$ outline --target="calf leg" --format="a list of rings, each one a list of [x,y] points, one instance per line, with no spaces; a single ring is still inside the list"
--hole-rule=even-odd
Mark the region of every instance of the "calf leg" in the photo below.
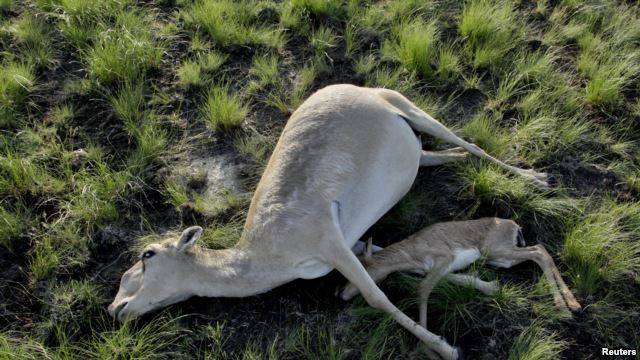
[[[472,287],[478,290],[487,295],[493,295],[499,290],[499,286],[496,280],[490,282],[484,281],[479,278],[478,277],[466,274],[458,274],[452,273],[445,276],[445,279],[455,284],[463,286]]]
[[[527,260],[531,260],[537,263],[543,271],[543,273],[549,283],[551,292],[553,296],[556,307],[564,311],[570,311],[567,307],[569,303],[563,296],[560,290],[561,286],[558,277],[565,288],[566,286],[560,276],[560,274],[551,257],[541,244],[534,246],[522,248],[504,249],[489,254],[489,263],[499,267],[508,268]],[[571,298],[575,303],[571,302],[571,308],[577,310],[581,308],[571,293]],[[566,291],[570,293],[567,287]]]
[[[453,259],[447,259],[440,262],[430,270],[426,277],[421,281],[419,289],[420,298],[419,317],[421,326],[426,329],[427,315],[427,307],[428,299],[432,290],[438,282],[450,272],[449,265]]]
[[[556,281],[556,285],[557,285],[567,305],[571,311],[575,312],[581,310],[581,306],[580,305],[564,281],[559,271],[552,258],[547,251],[544,246],[539,244],[531,247],[535,248],[542,258],[546,259],[545,261],[548,263]]]

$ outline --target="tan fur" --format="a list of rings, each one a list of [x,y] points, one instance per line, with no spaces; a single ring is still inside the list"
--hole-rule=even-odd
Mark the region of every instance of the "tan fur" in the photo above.
[[[485,258],[489,264],[501,267],[510,267],[526,260],[535,261],[542,268],[547,279],[557,307],[564,311],[578,311],[580,306],[564,282],[550,256],[542,245],[527,247],[517,247],[517,239],[520,228],[514,221],[496,218],[485,218],[476,220],[444,222],[429,226],[404,240],[393,244],[370,257],[362,259],[366,269],[375,282],[383,281],[389,274],[399,271],[409,271],[428,274],[421,286],[421,298],[420,321],[422,326],[426,328],[426,306],[429,294],[440,278],[446,278],[455,282],[478,288],[482,292],[490,294],[497,290],[497,283],[488,283],[468,275],[451,274],[452,272],[467,267],[480,257]],[[343,299],[350,299],[358,293],[357,287],[349,283],[342,292]],[[470,254],[453,268],[452,264],[456,263],[456,255],[465,254]],[[477,257],[472,255],[477,251]]]
[[[333,85],[320,90],[311,96],[294,112],[283,131],[254,194],[240,241],[234,248],[222,251],[202,250],[192,246],[201,232],[190,227],[179,240],[173,240],[168,247],[153,247],[156,255],[143,261],[145,272],[138,263],[123,276],[119,293],[109,309],[119,319],[131,318],[193,295],[208,296],[247,296],[260,293],[298,278],[317,278],[335,268],[358,286],[370,304],[391,314],[393,318],[446,359],[457,359],[457,351],[439,337],[422,328],[395,307],[373,282],[351,250],[363,233],[406,194],[412,185],[420,165],[434,165],[465,158],[461,149],[493,162],[513,173],[526,177],[538,185],[545,186],[545,174],[514,168],[489,156],[478,147],[461,139],[398,93],[392,90],[363,88],[350,85]],[[461,148],[443,152],[423,152],[413,130],[425,132]]]

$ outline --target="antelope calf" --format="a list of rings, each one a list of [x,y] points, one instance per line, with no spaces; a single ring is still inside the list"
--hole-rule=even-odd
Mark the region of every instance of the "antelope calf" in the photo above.
[[[485,258],[489,264],[497,267],[508,268],[527,260],[532,260],[540,266],[550,285],[550,289],[557,307],[564,311],[579,311],[581,307],[563,280],[550,255],[542,245],[526,247],[522,238],[520,228],[514,221],[496,218],[483,218],[477,220],[444,222],[434,224],[403,240],[373,254],[369,244],[361,260],[372,279],[377,282],[384,280],[390,274],[397,271],[409,271],[427,274],[420,286],[420,307],[419,311],[420,325],[426,328],[427,301],[430,293],[440,279],[444,278],[458,284],[474,287],[486,294],[493,294],[498,290],[497,282],[487,282],[470,275],[452,273],[464,269],[480,258]],[[358,288],[350,283],[341,292],[341,297],[347,300],[358,294]]]

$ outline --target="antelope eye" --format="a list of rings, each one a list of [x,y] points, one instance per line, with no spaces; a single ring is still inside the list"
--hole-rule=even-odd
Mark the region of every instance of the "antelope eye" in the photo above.
[[[142,259],[148,259],[154,256],[155,254],[155,252],[151,250],[147,250],[149,251],[145,251],[141,256]]]

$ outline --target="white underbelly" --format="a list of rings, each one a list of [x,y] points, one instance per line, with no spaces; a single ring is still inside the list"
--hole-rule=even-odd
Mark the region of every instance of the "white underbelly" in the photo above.
[[[476,248],[468,248],[470,249],[456,250],[454,252],[454,257],[453,261],[449,266],[449,272],[453,272],[461,270],[469,266],[474,262],[481,257],[480,251]]]

